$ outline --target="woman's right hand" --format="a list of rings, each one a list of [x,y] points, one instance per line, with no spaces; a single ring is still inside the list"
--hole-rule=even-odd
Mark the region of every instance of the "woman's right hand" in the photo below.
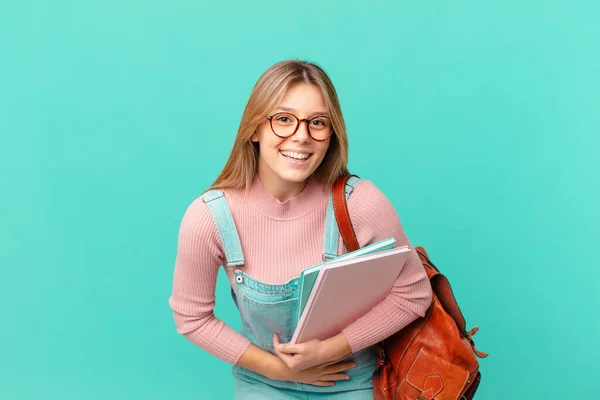
[[[345,362],[327,363],[315,366],[301,371],[295,372],[290,369],[282,362],[285,367],[282,375],[279,380],[291,381],[319,386],[330,386],[334,385],[335,381],[345,380],[349,379],[349,376],[343,372],[355,367],[355,364],[351,362]]]

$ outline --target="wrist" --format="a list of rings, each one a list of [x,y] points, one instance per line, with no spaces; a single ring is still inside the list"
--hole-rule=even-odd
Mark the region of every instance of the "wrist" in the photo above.
[[[346,337],[343,333],[339,333],[339,334],[327,339],[323,341],[323,357],[326,361],[324,362],[334,362],[342,360],[348,357],[352,354],[352,350],[350,345]]]

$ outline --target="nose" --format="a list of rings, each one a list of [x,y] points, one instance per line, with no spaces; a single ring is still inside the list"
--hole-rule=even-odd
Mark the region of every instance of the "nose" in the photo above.
[[[298,128],[296,132],[293,136],[293,141],[301,142],[305,142],[304,143],[309,141],[310,135],[308,131],[308,122],[305,120],[301,121],[300,122]]]

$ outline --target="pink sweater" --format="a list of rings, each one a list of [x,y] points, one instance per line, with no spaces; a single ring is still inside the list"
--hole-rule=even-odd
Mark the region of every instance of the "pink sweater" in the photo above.
[[[302,193],[283,203],[269,194],[256,178],[246,198],[243,190],[224,189],[225,195],[237,227],[246,263],[242,268],[253,278],[270,283],[282,283],[298,276],[301,270],[322,261],[324,226],[329,190],[314,179],[310,179]],[[190,205],[184,215],[180,228],[172,294],[169,301],[178,331],[195,344],[225,361],[235,364],[250,344],[249,340],[214,316],[215,288],[218,271],[224,260],[224,254],[214,222],[206,204],[198,197]],[[431,301],[431,287],[417,255],[414,251],[389,295],[367,314],[342,331],[354,352],[372,345],[398,331],[419,316],[423,316]],[[348,202],[349,212],[361,247],[389,237],[394,237],[399,245],[410,244],[392,205],[382,192],[369,181],[360,180]],[[228,271],[229,280],[235,288],[233,271]],[[340,239],[340,249],[347,252]]]

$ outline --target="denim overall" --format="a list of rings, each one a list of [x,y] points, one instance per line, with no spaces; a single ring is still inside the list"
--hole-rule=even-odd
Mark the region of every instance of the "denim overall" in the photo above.
[[[298,317],[299,281],[298,277],[282,284],[269,284],[258,281],[243,272],[244,258],[240,241],[232,216],[224,196],[220,190],[212,190],[203,194],[202,198],[207,204],[215,222],[223,247],[227,262],[225,267],[234,269],[235,290],[230,291],[240,313],[242,321],[241,334],[249,339],[252,343],[265,350],[274,353],[272,338],[274,333],[278,334],[281,343],[286,343],[291,339],[297,324]],[[375,367],[376,359],[374,348],[370,347],[353,354],[347,360],[356,362],[356,367],[343,372],[350,376],[350,380],[338,381],[332,386],[324,387],[287,381],[276,381],[247,369],[234,365],[232,371],[236,381],[235,399],[303,399],[324,399],[373,400],[373,394],[371,377]],[[323,260],[332,259],[338,255],[339,231],[335,218],[331,195],[330,197],[326,217]],[[348,180],[346,188],[346,198],[350,195],[358,179],[353,177]]]

